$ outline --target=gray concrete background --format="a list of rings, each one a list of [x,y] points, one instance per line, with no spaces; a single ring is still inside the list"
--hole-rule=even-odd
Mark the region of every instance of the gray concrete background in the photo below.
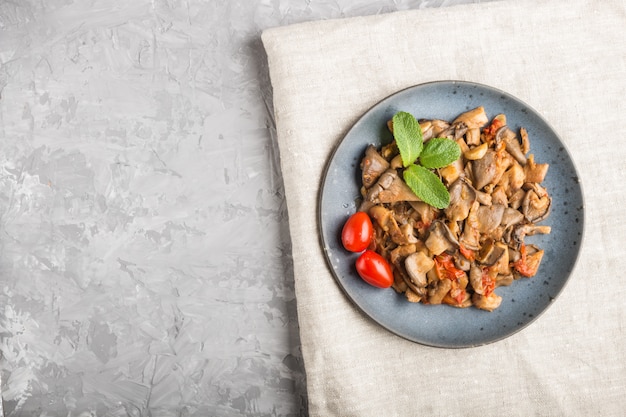
[[[445,6],[469,1],[335,0],[313,1],[91,0],[0,0],[0,331],[2,407],[6,416],[306,416],[306,382],[300,350],[288,223],[272,114],[272,94],[260,33],[264,28],[304,21],[391,12],[404,9]]]

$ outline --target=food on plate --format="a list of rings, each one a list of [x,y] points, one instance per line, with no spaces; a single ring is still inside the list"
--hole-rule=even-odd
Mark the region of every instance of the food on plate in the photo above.
[[[355,266],[358,274],[364,281],[373,286],[381,288],[387,288],[393,285],[394,280],[394,276],[391,268],[388,262],[379,254],[371,250],[366,250],[356,259]]]
[[[481,106],[460,115],[451,122],[440,120],[417,120],[407,112],[400,112],[387,124],[395,137],[392,142],[379,148],[369,145],[361,162],[363,200],[358,213],[367,213],[373,227],[373,237],[367,246],[363,237],[352,238],[358,252],[367,249],[356,262],[359,275],[374,285],[384,287],[389,278],[378,255],[387,265],[392,276],[390,285],[410,301],[428,304],[446,304],[457,307],[475,307],[489,311],[498,308],[502,300],[495,288],[509,285],[521,277],[533,277],[539,269],[544,251],[535,245],[525,243],[525,236],[550,233],[550,227],[537,224],[549,216],[552,200],[546,188],[541,185],[548,172],[548,164],[537,162],[530,152],[530,139],[524,127],[516,131],[507,125],[505,114],[498,114],[490,120]]]
[[[364,212],[355,212],[346,222],[342,230],[342,243],[345,249],[351,252],[362,252],[370,245],[373,235],[373,226],[370,218],[368,214]]]

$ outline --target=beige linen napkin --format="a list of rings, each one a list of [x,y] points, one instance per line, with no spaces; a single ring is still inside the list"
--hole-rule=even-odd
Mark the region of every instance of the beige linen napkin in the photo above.
[[[626,133],[626,2],[622,0],[581,0],[565,1],[525,0],[448,7],[340,20],[312,22],[267,30],[261,36],[267,52],[274,95],[275,118],[290,221],[297,302],[311,416],[515,415],[622,416],[626,407],[626,252],[622,240],[626,234]],[[577,267],[563,293],[537,321],[507,339],[481,347],[457,350],[430,348],[397,337],[361,314],[342,293],[327,267],[317,233],[316,208],[321,177],[332,148],[363,113],[382,98],[405,87],[429,81],[450,79],[465,80],[491,85],[519,97],[541,113],[562,136],[580,172],[585,193],[586,209],[585,241]]]

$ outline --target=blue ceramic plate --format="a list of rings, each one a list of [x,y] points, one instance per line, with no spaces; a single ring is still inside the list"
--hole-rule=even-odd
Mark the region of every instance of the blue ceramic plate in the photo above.
[[[584,208],[582,192],[577,172],[572,160],[560,138],[544,119],[528,105],[507,93],[488,86],[468,82],[442,81],[418,85],[396,93],[380,102],[364,114],[337,146],[327,166],[321,189],[318,215],[323,248],[329,265],[339,285],[358,308],[377,323],[392,332],[409,340],[426,345],[449,348],[471,347],[489,343],[505,338],[527,326],[549,307],[564,287],[575,265],[583,239]],[[359,165],[368,144],[380,145],[392,140],[385,123],[398,111],[408,111],[418,118],[452,120],[461,113],[482,105],[490,119],[500,113],[505,113],[509,127],[516,131],[524,126],[529,134],[531,150],[538,162],[551,164],[544,184],[553,199],[551,215],[539,224],[552,226],[552,234],[528,237],[527,242],[536,244],[546,251],[538,273],[532,279],[520,278],[510,286],[498,288],[496,292],[503,298],[501,306],[491,313],[474,308],[460,309],[444,305],[433,306],[408,302],[403,295],[390,288],[382,290],[370,286],[360,279],[353,265],[358,255],[344,251],[340,239],[341,229],[346,219],[355,212],[360,200],[361,175]]]

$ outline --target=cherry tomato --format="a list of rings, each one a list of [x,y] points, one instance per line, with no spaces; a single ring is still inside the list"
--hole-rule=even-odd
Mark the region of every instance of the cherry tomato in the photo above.
[[[359,256],[356,262],[356,270],[363,280],[373,286],[381,288],[387,288],[391,286],[393,282],[393,274],[389,263],[379,254],[371,250],[367,250]]]
[[[345,249],[352,252],[360,252],[367,249],[372,239],[373,233],[373,226],[370,218],[368,214],[364,212],[355,212],[346,222],[342,230],[342,242]]]

